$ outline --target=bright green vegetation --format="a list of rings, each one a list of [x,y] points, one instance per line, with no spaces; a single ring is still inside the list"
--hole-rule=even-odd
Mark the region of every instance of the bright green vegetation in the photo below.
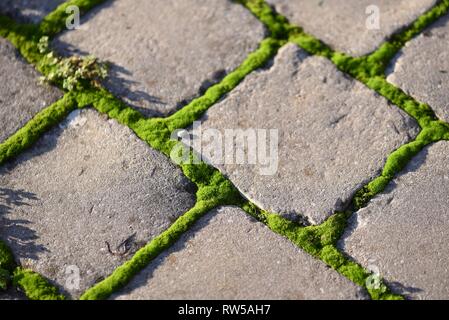
[[[66,95],[61,99],[38,113],[23,127],[5,141],[0,144],[0,164],[2,164],[8,160],[18,155],[37,141],[41,135],[66,118],[67,115],[76,108],[76,101],[70,95]]]
[[[14,271],[13,277],[13,281],[14,285],[20,287],[29,299],[34,300],[63,300],[66,298],[64,296],[58,293],[58,289],[49,283],[45,278],[38,274],[30,270],[23,269],[19,267]]]
[[[62,88],[71,91],[75,90],[79,91],[83,90],[89,84],[100,89],[100,81],[105,79],[107,75],[107,68],[105,64],[99,62],[97,58],[93,56],[82,57],[74,56],[67,58],[63,58],[57,57],[55,53],[49,49],[49,36],[42,36],[37,44],[40,54],[46,54],[46,58],[50,60],[50,64],[53,70],[52,70],[45,76],[41,76],[41,81],[55,84],[62,83]]]
[[[417,121],[422,130],[416,139],[394,151],[388,158],[381,175],[359,190],[353,200],[353,206],[346,212],[337,213],[319,226],[304,226],[260,209],[242,197],[232,183],[217,170],[205,164],[184,164],[180,166],[184,174],[198,187],[196,204],[162,233],[137,252],[131,259],[118,268],[108,277],[85,292],[80,299],[105,299],[124,286],[153,259],[177,241],[198,219],[211,210],[221,205],[238,205],[249,214],[268,226],[273,231],[287,238],[299,247],[328,265],[355,283],[367,290],[373,299],[401,299],[402,297],[394,294],[378,279],[373,279],[380,284],[375,288],[371,287],[368,280],[374,275],[337,250],[337,243],[344,231],[352,211],[365,206],[372,197],[383,191],[390,181],[406,166],[410,159],[431,143],[444,139],[449,141],[449,128],[447,124],[438,120],[429,106],[417,101],[386,81],[384,73],[389,62],[405,43],[421,32],[434,21],[449,11],[449,0],[443,0],[400,33],[395,35],[371,55],[355,58],[335,51],[319,40],[304,32],[301,27],[290,24],[286,18],[276,13],[262,0],[236,0],[247,8],[269,29],[270,36],[261,42],[259,48],[248,56],[246,60],[219,83],[212,86],[200,97],[192,101],[176,113],[166,118],[146,118],[101,87],[99,81],[105,77],[105,68],[94,58],[58,58],[49,48],[49,40],[65,29],[66,9],[68,5],[77,5],[83,14],[105,0],[72,0],[60,6],[45,18],[40,25],[18,24],[9,18],[0,16],[0,35],[13,43],[28,62],[34,64],[46,80],[67,91],[63,98],[39,113],[25,126],[0,145],[0,164],[15,157],[33,144],[41,135],[60,122],[74,109],[91,106],[133,130],[139,138],[145,141],[153,148],[168,156],[177,142],[170,139],[171,133],[177,129],[186,128],[203,115],[205,111],[230,92],[251,72],[266,65],[276,54],[279,48],[287,42],[293,42],[311,54],[324,57],[332,61],[339,69],[362,82],[405,111]],[[12,254],[4,243],[0,241],[0,288],[5,288],[10,281],[22,288],[30,299],[63,299],[56,288],[40,275],[16,266]]]
[[[12,252],[10,250],[4,242],[0,240],[0,290],[6,290],[10,282],[11,277],[11,273],[14,269],[16,266]]]
[[[379,287],[371,288],[367,286],[369,278],[372,274],[359,265],[350,260],[339,251],[336,246],[345,229],[347,224],[347,220],[352,212],[337,213],[331,217],[322,224],[318,226],[310,226],[304,227],[297,224],[276,214],[270,213],[260,209],[250,202],[246,202],[242,204],[242,209],[258,220],[264,223],[273,231],[285,237],[314,257],[318,258],[353,282],[367,290],[373,299],[403,299],[398,295],[392,294],[386,286],[379,280]]]

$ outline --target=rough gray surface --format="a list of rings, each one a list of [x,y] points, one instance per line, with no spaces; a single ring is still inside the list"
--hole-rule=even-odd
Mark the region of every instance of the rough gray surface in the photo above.
[[[414,299],[449,299],[449,250],[448,246],[449,238],[449,166],[449,142],[439,142],[426,148],[409,164],[405,170],[384,193],[378,196],[365,208],[356,213],[351,219],[350,226],[345,234],[341,245],[348,254],[364,266],[372,265],[378,268],[382,276],[388,281],[398,281],[390,284],[393,290]]]
[[[276,234],[238,208],[225,207],[210,213],[204,217],[170,249],[155,260],[130,283],[121,293],[114,296],[115,299],[360,299],[366,297],[363,290],[296,247],[286,239]]]
[[[120,125],[115,120],[107,120],[93,110],[72,113],[62,127],[54,129],[40,139],[36,146],[13,162],[0,169],[0,237],[6,241],[22,265],[40,273],[55,282],[73,296],[77,296],[101,278],[108,275],[128,257],[113,256],[107,251],[105,241],[109,242],[113,251],[122,241],[135,234],[135,238],[129,241],[130,254],[165,229],[178,217],[194,205],[193,186],[167,158],[151,149],[127,128]],[[81,271],[80,290],[69,290],[66,281],[70,278],[65,273],[66,267],[76,265]]]
[[[301,26],[308,32],[331,46],[335,49],[356,56],[367,54],[373,51],[392,34],[411,23],[423,13],[435,4],[438,0],[266,0],[273,5],[278,12],[286,16],[290,22]],[[367,6],[374,5],[380,9],[380,28],[375,30],[367,28],[367,21],[373,14],[366,14]]]
[[[55,9],[61,4],[68,0],[0,0],[0,13],[5,14],[12,17],[20,22],[24,22],[39,23],[44,17]]]
[[[38,83],[39,74],[20,57],[16,49],[6,40],[0,37],[0,143],[14,133],[24,125],[40,110],[48,106],[62,96],[62,92],[53,87],[46,85],[42,85]]]
[[[290,44],[280,50],[271,70],[252,73],[224,100],[211,108],[202,120],[202,129],[216,128],[225,136],[224,129],[279,129],[278,171],[273,175],[262,175],[260,157],[257,164],[223,164],[205,155],[205,160],[210,161],[226,174],[241,192],[264,209],[286,215],[304,214],[314,223],[320,223],[337,210],[342,210],[358,188],[380,173],[387,156],[398,147],[417,134],[416,123],[396,107],[388,104],[386,100],[356,81],[347,78],[330,62],[323,58],[308,56],[294,45]],[[236,149],[248,151],[240,142],[235,142]],[[258,148],[269,142],[262,140],[257,142]]]
[[[240,65],[249,53],[257,48],[259,41],[264,37],[264,28],[251,13],[242,6],[227,0],[123,0],[110,1],[91,12],[85,19],[80,30],[70,31],[60,36],[55,45],[66,54],[72,52],[89,53],[112,63],[109,80],[106,85],[113,93],[122,98],[132,106],[148,115],[164,115],[176,110],[178,104],[182,104],[198,95],[201,89],[222,78],[228,72]]]
[[[394,61],[387,80],[392,83],[398,86],[418,100],[429,104],[439,117],[449,123],[449,21],[449,17],[447,16],[440,20],[431,27],[409,42],[405,46]]]

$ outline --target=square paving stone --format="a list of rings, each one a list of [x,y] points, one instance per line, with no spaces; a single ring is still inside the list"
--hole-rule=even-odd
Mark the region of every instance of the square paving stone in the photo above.
[[[18,51],[6,40],[0,37],[0,143],[10,136],[27,123],[37,113],[62,97],[62,92],[55,88],[38,82],[39,74],[34,68],[25,62],[19,55]]]
[[[351,218],[349,227],[340,244],[344,251],[361,264],[377,272],[387,280],[393,290],[412,299],[449,299],[449,250],[448,246],[449,236],[449,142],[439,142],[424,149],[418,156],[414,158],[401,175],[395,179],[385,192],[376,197],[366,208],[360,210]]]
[[[0,0],[0,14],[4,14],[12,17],[20,22],[30,23],[38,23],[47,15],[57,8],[61,4],[68,0]]]
[[[110,1],[96,9],[84,18],[80,29],[66,32],[59,37],[55,43],[56,47],[65,54],[79,53],[84,54],[88,53],[110,62],[111,66],[109,81],[105,84],[113,93],[135,108],[150,116],[168,114],[195,97],[207,87],[223,78],[225,74],[240,65],[250,52],[254,51],[264,36],[265,30],[261,23],[243,6],[228,0],[122,0]]]
[[[298,248],[286,239],[276,234],[238,208],[232,207],[224,207],[207,214],[171,248],[160,256],[138,275],[131,282],[123,291],[115,295],[113,299],[363,299],[367,297],[362,289]]]
[[[449,17],[445,16],[425,31],[405,45],[393,62],[387,80],[400,88],[420,101],[429,104],[439,117],[449,123]]]
[[[423,13],[437,3],[437,0],[266,0],[280,13],[288,18],[290,22],[302,27],[308,32],[326,43],[336,50],[345,52],[351,55],[358,56],[370,53],[376,49],[390,36],[402,28],[410,24]],[[376,6],[379,10],[379,28],[373,29],[374,24],[369,23],[367,28],[367,21],[371,21],[373,15],[368,6]]]
[[[288,216],[304,215],[313,223],[320,223],[336,211],[345,209],[349,201],[357,190],[380,173],[387,157],[394,150],[414,137],[418,130],[416,123],[398,108],[388,103],[385,99],[355,80],[348,78],[325,58],[308,56],[295,45],[290,44],[281,49],[270,69],[251,74],[225,99],[208,110],[202,120],[202,134],[194,133],[202,143],[202,151],[196,144],[195,149],[203,154],[203,159],[215,165],[230,179],[243,194],[266,210]],[[216,143],[206,136],[209,129],[217,129],[224,141],[231,136],[225,131],[239,129],[251,132],[260,129],[267,130],[266,138],[262,134],[249,144],[254,148],[247,148],[247,137],[233,140],[233,149],[228,152],[225,142],[220,142],[222,157],[204,152]],[[270,147],[273,141],[268,130],[278,130],[278,143]],[[245,157],[242,162],[237,156],[242,151]]]
[[[195,204],[194,187],[166,157],[153,150],[135,136],[131,130],[88,109],[71,113],[66,122],[43,136],[35,146],[16,160],[0,168],[0,236],[10,247],[21,265],[40,273],[61,287],[66,294],[76,297],[98,280],[110,274],[115,268],[123,263],[140,247],[167,228],[175,219]],[[80,273],[79,290],[70,280],[74,278],[69,276],[77,267]]]

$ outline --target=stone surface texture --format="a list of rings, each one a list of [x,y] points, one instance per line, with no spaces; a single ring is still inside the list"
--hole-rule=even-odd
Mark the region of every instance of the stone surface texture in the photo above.
[[[123,0],[108,2],[96,9],[83,19],[81,29],[67,32],[61,35],[55,44],[61,52],[68,54],[72,52],[84,54],[88,53],[110,62],[111,66],[109,81],[105,84],[112,92],[129,104],[147,115],[166,115],[197,96],[201,90],[223,78],[226,73],[233,70],[242,63],[248,54],[256,49],[265,32],[261,23],[242,6],[229,0]]]
[[[210,213],[203,218],[170,249],[155,260],[120,293],[114,296],[115,299],[363,299],[367,296],[361,289],[296,247],[289,241],[271,231],[267,227],[250,217],[238,207],[224,207]]]
[[[400,176],[396,178],[387,190],[372,201],[366,208],[362,209],[353,216],[350,222],[350,226],[341,243],[342,248],[352,257],[366,267],[379,271],[391,286],[393,290],[410,298],[417,299],[449,299],[449,250],[447,244],[449,240],[449,166],[449,142],[439,142],[426,148],[411,162]]]
[[[294,44],[282,48],[270,69],[251,74],[224,100],[211,108],[202,119],[202,132],[217,128],[225,136],[225,129],[278,129],[278,152],[272,151],[271,163],[276,170],[263,170],[270,167],[263,164],[264,157],[257,156],[256,164],[250,164],[247,157],[244,164],[236,164],[236,156],[233,161],[208,155],[203,151],[214,142],[204,141],[202,147],[203,158],[218,167],[236,186],[243,194],[266,210],[288,216],[304,215],[313,223],[319,224],[336,211],[345,209],[346,205],[356,191],[371,179],[380,173],[389,154],[416,135],[417,129],[415,122],[396,107],[391,105],[384,99],[358,82],[346,77],[331,63],[323,58],[308,56]],[[241,141],[234,140],[234,150],[243,150],[247,156],[253,154]],[[263,150],[264,145],[269,148],[270,139],[261,139],[252,144]],[[227,157],[234,154],[227,152]]]
[[[40,273],[55,283],[73,297],[77,297],[86,289],[102,278],[108,275],[131,256],[135,251],[164,230],[180,215],[194,205],[193,186],[167,158],[151,149],[127,128],[120,125],[114,120],[108,120],[93,110],[88,109],[72,113],[60,127],[54,129],[40,139],[36,146],[0,169],[0,236],[12,249],[17,260],[25,267]],[[79,289],[70,287],[70,275],[79,268],[81,278]],[[112,252],[107,249],[107,241]]]
[[[370,53],[376,49],[390,36],[402,28],[410,24],[422,14],[436,4],[437,0],[266,0],[280,13],[287,17],[290,22],[301,26],[309,33],[328,44],[336,50],[344,52],[354,56],[358,56]],[[379,10],[379,25],[371,23],[375,13],[370,6],[376,6]]]
[[[67,0],[0,0],[0,14],[5,14],[12,17],[20,22],[31,23],[38,23],[48,14],[57,8],[57,6],[65,2]]]
[[[439,117],[449,123],[449,17],[447,16],[438,21],[428,29],[412,40],[402,49],[391,66],[390,73],[387,80],[422,102],[429,104]]]
[[[39,73],[30,65],[25,62],[19,55],[18,51],[6,40],[0,37],[0,143],[10,136],[23,126],[37,113],[57,100],[62,96],[62,92],[48,85],[39,84]]]

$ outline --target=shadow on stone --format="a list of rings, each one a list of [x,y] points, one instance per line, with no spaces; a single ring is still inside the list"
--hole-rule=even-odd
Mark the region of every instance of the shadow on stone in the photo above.
[[[38,236],[34,230],[29,227],[31,223],[30,221],[22,219],[9,219],[7,215],[21,207],[30,206],[33,201],[39,200],[36,194],[22,190],[15,190],[1,187],[0,190],[0,237],[11,247],[16,258],[23,258],[38,259],[37,253],[48,251],[44,246],[35,244],[35,240],[37,240]]]
[[[66,0],[43,0],[39,1],[21,0],[0,0],[0,15],[5,15],[21,23],[32,23],[36,24],[40,22],[44,17],[52,11],[56,9],[58,5],[62,4]]]
[[[31,160],[33,158],[49,152],[54,149],[57,145],[59,137],[62,134],[63,130],[60,126],[64,124],[67,118],[60,123],[60,124],[52,129],[48,132],[39,137],[33,147],[27,151],[26,150],[11,160],[0,166],[0,178],[4,173],[6,171],[12,171],[17,166],[24,162]]]
[[[116,292],[120,295],[130,293],[134,290],[139,288],[147,286],[155,271],[157,269],[162,265],[166,263],[170,263],[170,256],[175,253],[182,251],[186,249],[190,241],[195,238],[196,234],[209,224],[212,219],[220,212],[214,210],[213,212],[209,212],[206,216],[202,217],[189,231],[180,237],[169,249],[165,251],[152,261],[132,279],[128,285],[123,289]]]
[[[409,286],[410,287],[405,286],[402,284],[398,282],[388,282],[387,284],[392,291],[405,297],[405,298],[410,299],[410,295],[414,293],[424,292],[423,291],[422,289]]]
[[[132,77],[132,73],[123,67],[108,61],[109,73],[104,85],[108,88],[115,94],[127,98],[127,103],[134,109],[147,116],[163,117],[165,113],[139,106],[139,104],[143,102],[144,104],[164,106],[168,104],[161,98],[141,90],[132,90],[133,85],[138,85],[138,82],[125,78],[126,75]]]

